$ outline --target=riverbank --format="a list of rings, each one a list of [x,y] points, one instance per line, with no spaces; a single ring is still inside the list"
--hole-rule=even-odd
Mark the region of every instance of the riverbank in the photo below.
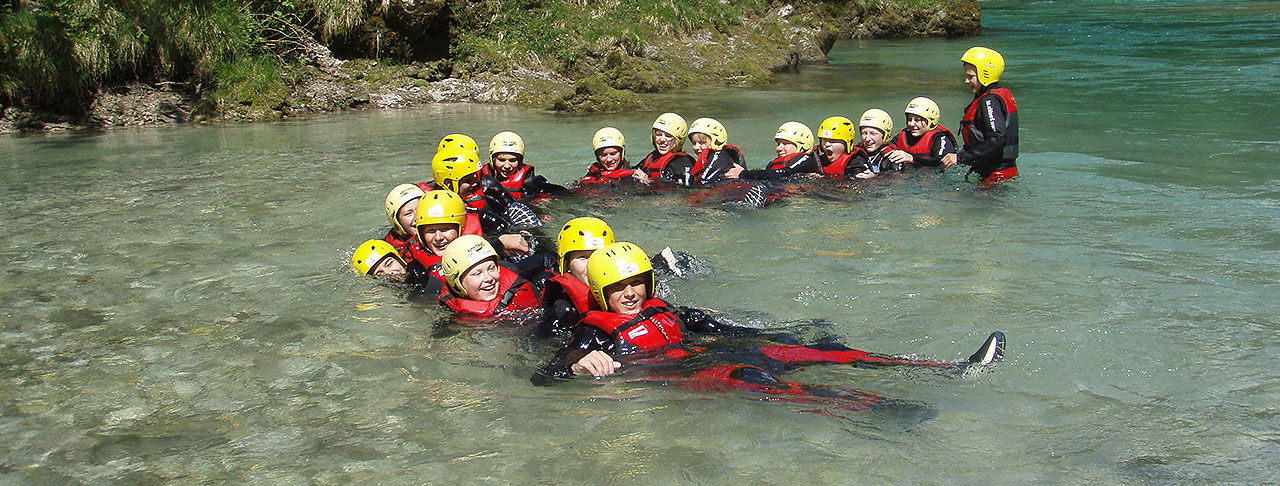
[[[574,113],[650,109],[652,101],[645,94],[705,85],[744,86],[768,84],[776,73],[797,70],[803,65],[825,62],[826,53],[838,38],[972,35],[980,32],[980,9],[974,0],[859,0],[809,3],[731,2],[688,0],[666,3],[613,1],[589,6],[576,2],[413,2],[387,1],[346,20],[344,30],[322,22],[267,43],[272,55],[242,56],[219,63],[204,75],[137,76],[127,81],[106,79],[69,108],[64,104],[35,101],[6,86],[9,102],[0,115],[0,133],[120,127],[163,124],[280,120],[342,110],[399,108],[434,103],[467,102],[516,104]]]

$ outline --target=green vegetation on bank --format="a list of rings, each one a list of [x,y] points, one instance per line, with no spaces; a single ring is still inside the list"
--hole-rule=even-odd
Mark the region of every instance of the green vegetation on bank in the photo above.
[[[248,107],[248,112],[268,112],[299,101],[289,99],[295,87],[317,71],[306,64],[309,46],[327,46],[337,58],[377,60],[359,65],[359,73],[341,73],[343,79],[366,79],[371,87],[378,80],[408,79],[415,86],[447,76],[500,78],[530,72],[567,80],[589,96],[619,96],[612,109],[624,109],[638,102],[633,93],[677,89],[706,78],[724,84],[766,83],[773,71],[814,58],[796,59],[795,50],[824,50],[835,37],[886,35],[954,35],[975,32],[978,12],[975,0],[814,0],[793,2],[693,0],[0,0],[0,104],[72,114],[85,112],[99,92],[132,83],[173,82],[215,116],[235,107]],[[872,15],[889,19],[887,27],[867,22]],[[557,103],[563,109],[580,109],[568,98]],[[551,99],[533,96],[523,102],[550,104]]]

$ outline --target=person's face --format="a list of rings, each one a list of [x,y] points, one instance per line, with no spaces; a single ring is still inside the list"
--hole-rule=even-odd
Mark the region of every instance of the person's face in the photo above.
[[[397,219],[402,229],[409,229],[413,228],[416,215],[416,209],[420,202],[420,198],[415,198],[401,206],[401,207],[397,213]]]
[[[964,66],[964,84],[970,89],[971,93],[976,94],[981,90],[982,86],[977,77],[976,69],[973,65],[965,63]]]
[[[780,157],[786,156],[798,153],[798,149],[797,145],[789,141],[781,139],[775,139],[776,145],[776,152],[779,158]]]
[[[596,152],[597,162],[606,170],[614,170],[620,168],[622,161],[622,151],[617,147],[603,147]]]
[[[928,131],[928,121],[924,118],[918,115],[912,114],[906,114],[906,122],[909,133],[914,137],[919,137]]]
[[[458,189],[457,193],[460,195],[469,194],[478,188],[479,180],[479,172],[476,172],[463,177],[458,182]]]
[[[458,224],[449,223],[438,223],[417,226],[417,229],[420,242],[426,250],[435,255],[440,255],[446,246],[459,236]]]
[[[847,153],[847,148],[844,141],[833,139],[824,139],[822,141],[823,151],[828,158],[833,160],[843,154]]]
[[[703,151],[712,149],[710,142],[710,137],[700,133],[698,134],[694,134],[689,137],[692,142],[694,151],[699,153]]]
[[[499,270],[495,262],[491,259],[472,266],[460,280],[459,284],[466,292],[468,298],[480,301],[491,301],[498,297]]]
[[[609,286],[605,289],[606,299],[610,311],[627,315],[633,315],[639,313],[642,308],[647,296],[647,279],[642,275],[637,275]]]
[[[565,253],[565,271],[585,284],[588,284],[587,273],[586,271],[588,258],[595,250],[576,250]]]
[[[864,149],[869,153],[873,153],[883,147],[885,134],[877,128],[869,127],[863,127],[860,131],[861,143]]]
[[[493,157],[493,165],[497,176],[501,179],[505,179],[511,176],[518,168],[520,164],[520,158],[517,154],[503,153],[499,153]]]
[[[406,272],[404,265],[398,260],[392,256],[386,256],[374,266],[371,272],[373,276],[381,276],[385,275],[396,276],[404,275]]]
[[[653,131],[653,143],[659,154],[665,154],[672,151],[675,145],[675,138],[670,134],[662,130],[654,128]]]

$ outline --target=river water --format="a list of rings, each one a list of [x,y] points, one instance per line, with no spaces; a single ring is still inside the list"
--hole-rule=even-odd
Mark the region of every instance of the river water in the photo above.
[[[992,329],[1009,335],[1007,359],[977,377],[957,378],[902,370],[813,367],[783,375],[790,380],[847,387],[916,404],[915,412],[824,410],[744,392],[710,393],[632,383],[631,375],[535,388],[528,377],[555,349],[512,330],[441,326],[445,314],[344,269],[351,246],[386,229],[381,198],[396,183],[428,179],[431,149],[443,134],[459,130],[483,139],[505,128],[521,132],[540,174],[565,183],[585,172],[590,134],[605,123],[622,127],[638,160],[653,112],[571,117],[512,107],[445,105],[409,111],[354,113],[279,124],[129,130],[0,138],[2,182],[0,313],[0,484],[376,483],[703,484],[886,481],[921,484],[1280,482],[1279,373],[1280,288],[1280,147],[1271,124],[1280,117],[1280,3],[1239,1],[984,2],[984,35],[979,38],[842,42],[830,61],[763,89],[690,92],[663,96],[684,117],[716,116],[757,166],[770,157],[773,128],[791,118],[814,125],[826,116],[883,107],[902,125],[902,107],[917,94],[935,97],[952,127],[967,101],[956,58],[970,45],[994,46],[1009,60],[1004,82],[1017,95],[1022,121],[1020,177],[994,190],[977,189],[957,171],[856,184],[758,209],[689,205],[681,194],[550,202],[544,209],[553,228],[575,215],[600,215],[623,237],[652,252],[666,245],[696,253],[713,271],[663,287],[670,300],[717,309],[742,324],[770,328],[806,321],[858,348],[951,360],[969,355]]]

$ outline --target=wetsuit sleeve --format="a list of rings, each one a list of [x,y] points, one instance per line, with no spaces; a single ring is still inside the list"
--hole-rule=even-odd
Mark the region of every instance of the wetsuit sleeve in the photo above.
[[[480,182],[486,201],[486,208],[498,213],[505,213],[507,209],[515,200],[508,190],[494,177],[487,175],[480,175]]]
[[[737,337],[756,336],[761,335],[761,330],[737,326],[725,323],[717,319],[709,312],[703,309],[683,306],[676,306],[676,313],[685,326],[686,330],[697,333],[720,333]]]
[[[820,171],[820,166],[816,157],[812,154],[805,154],[804,156],[793,159],[784,167],[777,169],[771,169],[748,170],[744,171],[740,174],[740,178],[762,180],[768,180],[784,178],[801,173],[815,173]]]
[[[616,344],[612,337],[598,328],[588,325],[579,325],[574,327],[573,333],[568,345],[560,350],[551,361],[538,370],[530,380],[536,385],[545,385],[553,383],[558,379],[573,377],[572,365],[592,351],[599,350],[612,355],[616,354]]]
[[[981,161],[999,158],[1007,142],[1008,136],[1005,129],[1007,112],[1002,100],[998,95],[987,93],[980,99],[973,126],[984,133],[985,137],[982,141],[972,144],[966,144],[964,148],[957,152],[957,163],[971,165],[976,161]]]
[[[468,212],[474,212],[478,217],[480,221],[481,227],[485,235],[497,235],[508,231],[513,225],[511,221],[504,214],[492,211],[486,208],[477,210],[472,209]]]
[[[532,175],[532,170],[531,173],[524,181],[522,185],[523,191],[526,197],[540,194],[561,195],[568,193],[568,189],[559,185],[550,183],[546,178],[540,175]]]
[[[852,176],[866,171],[871,170],[868,157],[863,153],[858,153],[851,156],[846,165],[844,173],[845,176]]]
[[[920,166],[927,166],[936,167],[941,165],[941,159],[946,155],[957,152],[956,142],[949,132],[943,131],[935,136],[932,141],[929,155],[925,156],[913,154],[913,163]]]
[[[742,164],[732,156],[736,153],[727,149],[723,149],[714,152],[711,157],[699,178],[695,183],[697,185],[705,185],[713,183],[723,178],[723,175],[736,164]]]
[[[675,157],[664,167],[662,172],[661,177],[667,181],[683,185],[689,185],[691,178],[691,172],[694,161],[688,154],[683,154]]]
[[[581,314],[577,310],[572,301],[555,287],[549,286],[544,294],[542,306],[543,310],[543,316],[534,330],[533,335],[539,338],[544,338],[568,334],[573,327],[581,318]]]

